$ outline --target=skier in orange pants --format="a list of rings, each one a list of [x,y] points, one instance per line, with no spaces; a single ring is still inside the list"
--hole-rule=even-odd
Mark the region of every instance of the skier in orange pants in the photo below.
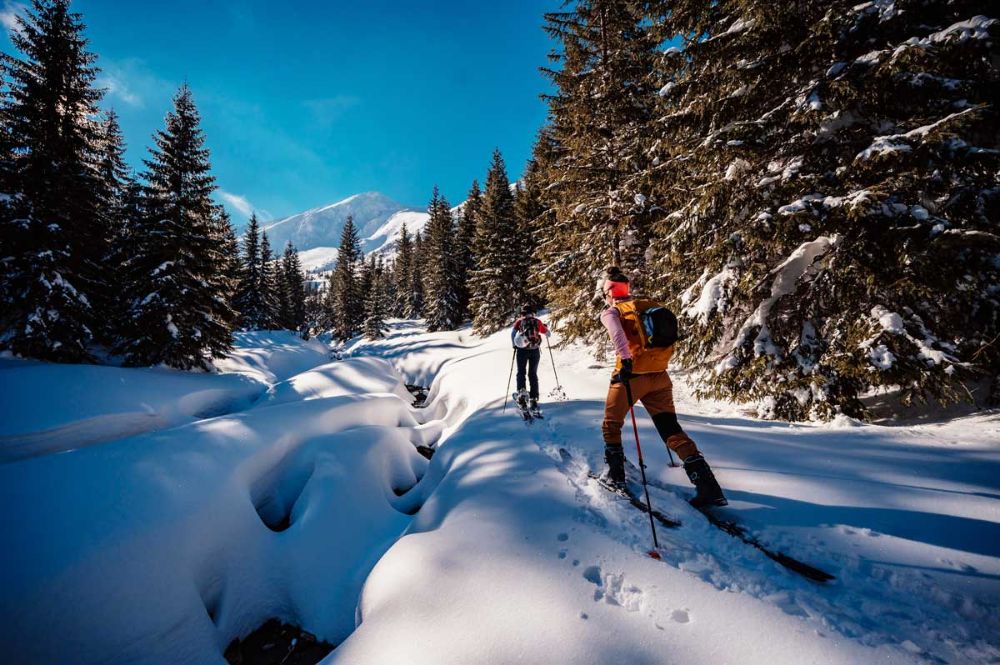
[[[665,444],[683,460],[685,470],[696,490],[696,495],[689,501],[696,508],[727,505],[727,501],[712,471],[693,440],[684,432],[677,419],[673,401],[672,383],[666,369],[674,351],[673,344],[676,339],[676,321],[666,308],[654,301],[633,300],[628,279],[617,267],[609,268],[603,287],[607,308],[601,313],[601,321],[607,330],[616,349],[616,364],[606,401],[602,429],[605,445],[605,458],[608,465],[607,477],[612,483],[624,485],[625,477],[621,430],[630,407],[628,393],[645,407]],[[656,327],[673,319],[671,335],[663,333]],[[669,325],[663,324],[663,330],[669,329]],[[647,313],[661,310],[652,316]]]

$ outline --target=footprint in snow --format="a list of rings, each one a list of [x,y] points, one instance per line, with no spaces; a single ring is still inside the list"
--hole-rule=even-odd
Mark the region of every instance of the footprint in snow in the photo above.
[[[670,616],[671,620],[677,623],[689,623],[691,620],[689,611],[685,609],[677,609],[673,610]]]
[[[631,612],[636,612],[642,609],[644,598],[644,592],[634,585],[626,584],[623,574],[610,573],[606,574],[602,572],[599,566],[594,565],[586,568],[583,572],[583,577],[596,586],[594,597],[595,602],[603,601],[608,604],[620,606]]]

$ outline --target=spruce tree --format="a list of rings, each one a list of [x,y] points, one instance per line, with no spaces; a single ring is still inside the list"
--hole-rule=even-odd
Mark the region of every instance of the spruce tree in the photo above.
[[[422,235],[419,231],[415,236],[413,250],[413,257],[408,276],[408,301],[405,316],[411,319],[423,318],[425,303],[424,276],[423,269],[424,252]]]
[[[424,312],[428,330],[432,331],[456,329],[461,323],[460,303],[456,280],[458,273],[458,259],[454,245],[455,228],[448,201],[440,195],[436,185],[428,209],[430,217],[424,230],[423,257],[422,261],[425,293]]]
[[[369,262],[368,272],[369,276],[369,284],[367,292],[365,314],[365,320],[363,328],[364,336],[371,340],[383,338],[388,329],[386,324],[387,308],[386,272],[381,257],[371,256]]]
[[[358,333],[364,318],[364,308],[359,281],[359,272],[363,259],[358,232],[352,218],[348,216],[341,237],[336,266],[331,276],[330,284],[332,303],[335,312],[333,326],[334,337],[341,341],[346,341]]]
[[[259,290],[261,302],[261,316],[259,327],[265,329],[273,329],[281,327],[278,321],[279,317],[279,289],[278,272],[275,258],[266,231],[262,231],[261,236],[260,263],[260,275]]]
[[[546,14],[545,30],[558,43],[550,58],[555,66],[542,70],[551,78],[557,91],[547,97],[550,117],[542,139],[555,148],[545,169],[549,205],[554,213],[554,223],[543,227],[536,256],[544,290],[563,332],[570,338],[600,339],[604,334],[594,313],[601,305],[601,293],[595,286],[604,267],[614,262],[632,276],[634,288],[641,289],[654,203],[641,177],[649,168],[647,128],[654,110],[655,90],[649,81],[659,40],[642,8],[652,6],[668,7],[667,3],[628,3],[617,0],[580,0],[568,11]],[[669,5],[675,12],[686,13],[682,8]]]
[[[472,319],[472,313],[470,307],[471,294],[469,286],[469,279],[476,269],[475,240],[478,216],[482,205],[482,194],[477,180],[474,179],[458,218],[458,225],[455,241],[456,266],[455,270],[459,304],[459,316],[461,321]]]
[[[97,163],[101,184],[99,191],[99,205],[108,233],[106,252],[102,262],[106,269],[119,270],[126,266],[134,251],[133,247],[131,222],[137,212],[132,198],[135,194],[136,183],[124,159],[125,145],[116,113],[112,110],[107,113],[101,124],[101,136]],[[97,310],[102,313],[103,324],[97,329],[103,341],[110,345],[117,343],[128,331],[127,301],[121,297],[121,285],[117,283],[116,288],[101,289],[95,303]],[[101,282],[106,284],[110,281],[105,278]]]
[[[538,245],[538,238],[544,230],[544,219],[547,209],[543,200],[542,183],[537,162],[530,160],[522,180],[518,184],[514,202],[514,209],[518,231],[516,238],[520,243],[517,249],[518,265],[516,273],[515,289],[524,294],[521,302],[537,309],[544,304],[544,284],[534,258]]]
[[[35,0],[26,17],[17,17],[18,28],[8,33],[15,48],[23,54],[24,60],[4,53],[0,57],[3,86],[0,113],[3,163],[0,181],[5,197],[0,220],[3,254],[0,275],[0,345],[21,356],[76,363],[92,359],[89,348],[104,325],[104,313],[96,308],[107,303],[107,287],[100,266],[108,254],[111,230],[102,204],[106,199],[99,166],[102,131],[97,105],[103,93],[94,88],[96,56],[89,51],[80,14],[69,11],[69,0]]]
[[[229,305],[235,288],[226,273],[225,240],[211,196],[215,187],[198,113],[189,88],[184,84],[175,96],[163,130],[158,131],[146,162],[144,216],[137,221],[137,254],[132,263],[131,334],[121,347],[131,365],[165,364],[177,368],[211,368],[210,358],[222,356],[232,348],[232,330],[237,314]]]
[[[679,346],[681,363],[703,370],[705,394],[759,404],[762,415],[795,419],[867,414],[860,395],[873,388],[899,390],[905,402],[933,395],[948,401],[967,395],[961,381],[971,372],[1000,370],[1000,312],[997,220],[1000,216],[1000,139],[999,91],[1000,22],[980,17],[981,4],[973,2],[907,4],[838,2],[778,4],[747,0],[737,3],[691,5],[656,19],[663,35],[685,35],[683,50],[665,53],[657,65],[662,85],[657,122],[650,127],[655,165],[645,176],[665,212],[652,248],[658,282],[673,296],[691,337]]]
[[[478,221],[475,247],[478,265],[471,278],[473,320],[474,328],[478,333],[487,334],[495,331],[507,324],[524,294],[516,289],[523,276],[519,274],[522,258],[518,255],[523,241],[519,238],[520,231],[514,211],[514,201],[502,156],[498,149],[494,151],[486,182],[486,188]]]
[[[408,314],[411,291],[411,274],[413,263],[413,244],[409,233],[405,224],[403,224],[397,246],[397,253],[393,265],[394,296],[392,300],[392,310],[394,315],[399,318],[405,318]]]
[[[242,327],[249,329],[254,329],[262,326],[263,316],[263,304],[260,290],[261,272],[260,228],[256,214],[252,213],[244,234],[242,246],[240,280],[234,306],[240,313]]]
[[[337,292],[335,282],[335,277],[336,271],[332,270],[326,275],[324,288],[318,296],[321,305],[320,310],[320,315],[317,319],[319,330],[326,331],[332,331],[336,323],[338,311],[337,308]]]
[[[292,330],[303,331],[306,320],[306,310],[304,281],[298,253],[290,241],[286,245],[281,264],[281,323],[283,327]]]
[[[240,288],[242,277],[243,265],[240,257],[239,244],[231,217],[224,207],[217,205],[215,219],[218,233],[221,239],[221,252],[223,259],[222,271],[228,280],[232,288],[230,304],[239,318],[239,311],[235,304]]]

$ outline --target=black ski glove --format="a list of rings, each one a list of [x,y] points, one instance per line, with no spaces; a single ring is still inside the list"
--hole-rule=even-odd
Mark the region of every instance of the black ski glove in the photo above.
[[[620,381],[627,382],[633,377],[633,359],[623,359],[621,362],[621,369],[619,370],[618,377]]]

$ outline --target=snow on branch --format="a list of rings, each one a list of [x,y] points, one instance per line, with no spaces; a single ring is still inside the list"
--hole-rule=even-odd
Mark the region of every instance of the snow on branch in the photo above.
[[[794,292],[800,280],[810,280],[819,272],[818,261],[839,243],[840,236],[835,234],[831,236],[822,236],[802,244],[780,264],[768,273],[773,277],[770,296],[761,302],[752,314],[742,325],[729,355],[716,365],[715,370],[718,375],[736,367],[739,363],[733,352],[745,344],[751,331],[760,328],[754,340],[754,356],[769,355],[777,357],[782,354],[772,341],[767,321],[772,309],[779,299]]]
[[[904,133],[876,137],[870,146],[858,154],[854,159],[867,160],[874,156],[896,152],[908,152],[912,150],[912,146],[902,140],[921,139],[938,127],[954,119],[978,109],[978,107],[971,107],[959,112],[953,113],[931,124],[916,128]]]

